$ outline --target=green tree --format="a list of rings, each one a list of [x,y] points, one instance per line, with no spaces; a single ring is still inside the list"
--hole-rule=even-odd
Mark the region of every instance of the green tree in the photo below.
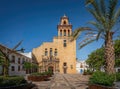
[[[119,37],[116,41],[115,39],[115,46],[114,44],[115,52],[115,65],[116,67],[120,67],[120,39]]]
[[[104,54],[104,47],[97,49],[88,55],[88,60],[87,58],[86,62],[89,66],[90,69],[94,71],[95,70],[101,70],[99,69],[105,65]],[[115,55],[115,66],[118,67],[120,66],[120,39],[118,39],[114,41]]]
[[[38,65],[33,63],[28,62],[24,62],[24,64],[23,65],[26,70],[32,71],[33,69],[37,69],[38,67]]]
[[[86,35],[88,36],[89,33],[89,37],[85,39],[81,44],[80,42],[80,48],[81,48],[92,42],[101,38],[104,40],[105,49],[103,50],[105,51],[104,54],[105,59],[106,63],[106,71],[108,74],[112,74],[115,73],[114,64],[115,66],[115,55],[113,41],[113,35],[115,34],[116,30],[120,30],[116,27],[120,26],[118,22],[119,22],[120,14],[120,8],[116,9],[118,8],[116,7],[118,2],[118,0],[108,0],[107,4],[105,1],[107,0],[86,0],[86,5],[90,4],[89,5],[88,7],[87,5],[87,10],[92,14],[95,19],[95,21],[90,21],[89,23],[93,25],[96,28],[92,28],[88,30],[87,31],[88,34]],[[72,36],[73,36],[73,40],[78,38],[80,34],[80,32],[84,30],[83,28],[80,28],[75,30]]]
[[[24,62],[24,65],[23,65],[25,69],[31,69],[32,65],[30,62]]]
[[[118,40],[115,40],[115,46],[114,44],[115,51],[115,55],[116,59],[120,58],[120,39],[116,39]]]
[[[102,67],[103,67],[105,63],[104,56],[104,48],[100,48],[94,51],[89,55],[88,56],[88,60],[87,58],[86,62],[89,66],[89,67],[92,71],[96,70],[100,70],[101,68]]]

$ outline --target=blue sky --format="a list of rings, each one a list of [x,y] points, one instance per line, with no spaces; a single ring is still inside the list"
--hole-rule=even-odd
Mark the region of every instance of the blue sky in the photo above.
[[[84,4],[84,0],[0,0],[0,43],[11,48],[15,46],[20,40],[23,40],[23,42],[18,49],[22,47],[26,49],[25,51],[27,52],[32,51],[32,49],[37,47],[41,45],[43,41],[44,42],[48,42],[52,41],[53,37],[56,36],[57,36],[57,25],[59,22],[61,17],[65,14],[68,16],[70,21],[73,26],[73,30],[79,27],[84,26],[88,26],[87,22],[91,20],[93,20],[93,18],[90,13],[88,13],[86,9]],[[99,40],[101,41],[95,42],[87,46],[80,50],[79,51],[77,47],[77,58],[80,59],[86,59],[89,53],[98,48],[100,48],[103,43],[103,41]],[[78,46],[78,42],[77,40],[77,44]]]

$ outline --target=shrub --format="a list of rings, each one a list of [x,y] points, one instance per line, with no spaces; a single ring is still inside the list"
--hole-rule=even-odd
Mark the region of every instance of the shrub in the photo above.
[[[41,76],[43,74],[36,72],[38,73],[33,73],[30,75],[35,76]]]
[[[0,80],[0,87],[10,86],[14,86],[27,83],[27,81],[23,78],[25,77],[2,77],[1,75]]]
[[[84,70],[83,75],[89,75],[93,74],[93,71],[92,71],[88,69],[86,70]]]
[[[106,86],[113,86],[114,79],[115,79],[114,75],[109,75],[104,72],[96,71],[98,72],[93,73],[93,74],[90,79],[90,83],[93,84],[103,85]]]
[[[50,70],[40,73],[36,72],[38,73],[33,73],[30,75],[37,76],[43,76],[48,75],[52,75],[52,71],[48,71]]]
[[[120,81],[120,73],[116,73],[116,80],[119,81]]]

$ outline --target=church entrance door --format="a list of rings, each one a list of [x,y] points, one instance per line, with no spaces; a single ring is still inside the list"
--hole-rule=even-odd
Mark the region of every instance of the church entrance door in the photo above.
[[[53,66],[49,66],[48,69],[49,70],[52,72],[52,75],[54,71],[52,70],[54,69]]]
[[[63,70],[65,75],[67,72],[67,68],[63,68],[65,69]]]

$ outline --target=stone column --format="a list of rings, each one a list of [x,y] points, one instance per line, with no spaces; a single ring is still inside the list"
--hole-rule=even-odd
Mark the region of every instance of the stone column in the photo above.
[[[64,36],[64,29],[62,29],[62,36]]]
[[[60,29],[58,29],[58,36],[60,36]]]
[[[72,30],[70,28],[69,32],[70,30],[70,36],[72,34]]]
[[[66,36],[68,36],[68,29],[66,29]]]

